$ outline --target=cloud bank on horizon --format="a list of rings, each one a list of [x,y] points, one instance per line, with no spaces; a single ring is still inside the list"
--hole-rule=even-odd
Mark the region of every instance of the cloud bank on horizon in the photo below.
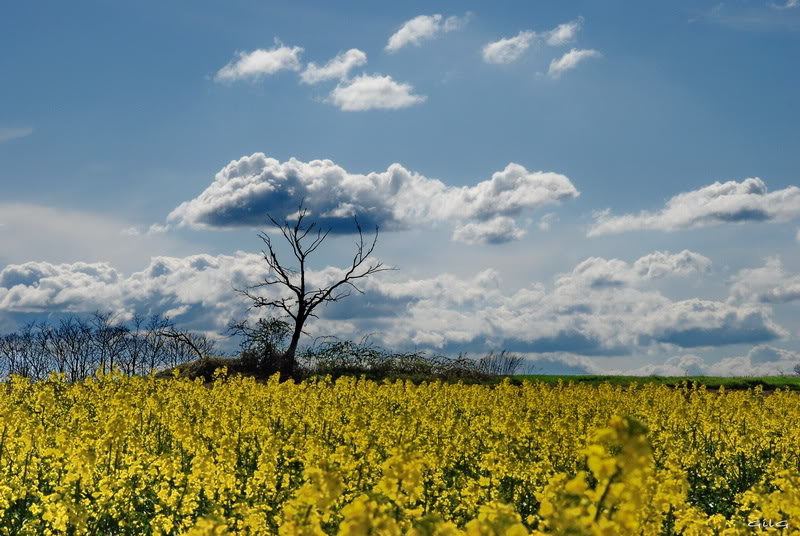
[[[470,243],[498,244],[518,239],[525,235],[514,218],[526,212],[578,196],[579,192],[566,176],[554,172],[532,171],[512,162],[489,178],[470,187],[454,187],[408,170],[399,164],[392,164],[386,171],[363,174],[351,173],[329,160],[300,161],[295,159],[281,162],[259,152],[232,162],[217,173],[212,183],[196,198],[182,203],[167,216],[169,225],[209,229],[217,228],[256,227],[264,224],[265,213],[281,219],[295,212],[302,201],[322,227],[331,229],[333,233],[352,233],[354,215],[367,229],[377,225],[388,232],[435,224],[454,224],[453,239]]]
[[[404,278],[395,274],[364,280],[362,297],[327,305],[309,328],[317,335],[335,334],[345,336],[377,332],[377,340],[391,348],[406,348],[409,343],[451,353],[468,348],[490,350],[502,348],[554,362],[595,363],[598,356],[628,355],[655,347],[678,350],[744,344],[760,345],[783,339],[788,332],[773,320],[770,310],[757,299],[740,295],[726,302],[698,298],[674,300],[654,288],[655,281],[703,276],[711,270],[711,259],[688,249],[675,254],[657,251],[630,262],[593,256],[579,263],[572,271],[558,275],[549,286],[536,282],[508,294],[502,292],[498,271],[482,270],[469,279],[445,274],[423,279]],[[109,309],[124,318],[139,314],[169,313],[180,323],[196,330],[219,331],[244,314],[246,305],[231,289],[256,283],[269,274],[259,254],[238,252],[234,255],[192,255],[185,257],[154,257],[145,269],[126,276],[107,263],[58,264],[35,262],[6,266],[0,273],[0,312],[86,312]],[[321,287],[342,276],[342,269],[332,266],[306,273],[308,285]],[[665,367],[699,366],[699,358],[665,363]],[[797,354],[778,354],[776,359],[762,356],[761,361],[795,361]],[[281,290],[270,287],[264,292],[279,298]],[[730,371],[741,371],[747,363],[735,366],[730,362]],[[645,375],[656,369],[644,367],[641,371]],[[711,370],[720,371],[729,365],[722,364]]]

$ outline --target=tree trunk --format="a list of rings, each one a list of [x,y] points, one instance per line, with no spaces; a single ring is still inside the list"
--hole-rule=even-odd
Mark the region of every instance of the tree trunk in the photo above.
[[[281,382],[295,377],[297,371],[296,352],[301,334],[305,318],[298,316],[289,346],[284,353],[280,356],[279,369]]]

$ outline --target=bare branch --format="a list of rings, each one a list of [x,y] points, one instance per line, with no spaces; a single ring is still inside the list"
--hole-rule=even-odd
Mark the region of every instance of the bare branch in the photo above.
[[[206,357],[186,333],[177,331],[174,327],[169,327],[171,328],[161,330],[156,334],[159,336],[174,340],[177,342],[187,345],[198,355],[199,359],[203,359]]]
[[[269,235],[262,231],[258,236],[267,247],[262,256],[270,270],[270,276],[255,284],[242,289],[233,288],[251,302],[250,308],[266,307],[281,310],[294,320],[294,326],[291,342],[282,357],[281,374],[293,375],[296,348],[300,335],[306,333],[303,329],[305,321],[310,317],[318,318],[314,310],[322,303],[335,302],[350,296],[352,289],[363,295],[362,289],[355,283],[375,273],[396,269],[384,266],[381,262],[367,263],[376,246],[379,229],[375,226],[375,233],[371,242],[366,242],[358,219],[354,218],[358,239],[355,253],[349,266],[339,280],[328,286],[306,292],[306,278],[307,258],[318,249],[328,236],[332,229],[321,230],[315,222],[303,225],[309,212],[303,205],[304,199],[298,207],[296,221],[290,223],[287,216],[281,224],[271,215],[267,215],[268,219],[280,232],[289,245],[299,265],[298,269],[282,264],[278,258]],[[256,290],[275,285],[289,289],[295,297],[267,297],[256,294]]]

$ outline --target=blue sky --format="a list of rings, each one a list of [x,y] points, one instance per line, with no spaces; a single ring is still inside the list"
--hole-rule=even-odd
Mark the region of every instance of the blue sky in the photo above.
[[[6,7],[0,26],[1,101],[0,128],[0,328],[11,329],[32,316],[109,307],[121,313],[168,311],[188,328],[214,332],[245,308],[229,289],[230,281],[255,282],[259,276],[257,231],[266,211],[284,213],[302,192],[328,224],[342,231],[316,259],[321,282],[327,266],[341,266],[351,253],[350,213],[381,225],[377,256],[400,271],[377,276],[363,295],[326,310],[313,330],[353,337],[374,331],[385,345],[474,353],[505,346],[524,353],[546,370],[692,371],[738,373],[785,370],[800,359],[797,325],[800,287],[798,164],[800,4],[765,2],[407,2],[400,5],[257,2],[25,2]]]

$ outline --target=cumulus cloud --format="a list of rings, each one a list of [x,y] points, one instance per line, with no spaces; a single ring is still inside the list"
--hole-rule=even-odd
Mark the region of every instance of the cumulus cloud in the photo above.
[[[735,306],[731,304],[699,299],[691,299],[671,304],[663,309],[659,315],[653,316],[645,322],[650,323],[643,336],[658,342],[689,348],[718,346],[720,340],[725,340],[727,344],[752,343],[767,341],[788,335],[787,331],[776,324],[767,310],[762,307],[749,305]]]
[[[26,137],[33,133],[33,127],[0,127],[0,143],[6,142],[15,139]]]
[[[551,46],[561,46],[573,42],[583,23],[583,18],[580,17],[575,20],[570,22],[558,25],[557,27],[546,34],[546,43]]]
[[[792,374],[796,365],[800,364],[800,354],[766,345],[760,345],[755,347],[744,356],[733,357],[724,359],[707,367],[707,375],[724,376],[773,376],[783,374]]]
[[[556,284],[559,285],[565,282],[571,286],[578,282],[584,287],[598,288],[607,287],[622,287],[637,284],[644,281],[658,279],[666,277],[679,277],[708,272],[711,266],[711,260],[700,254],[688,250],[684,250],[676,254],[659,251],[646,255],[638,259],[631,265],[619,259],[607,259],[600,257],[590,257],[578,264],[570,274],[563,275],[558,278]]]
[[[24,264],[6,266],[0,273],[0,309],[25,312],[55,308],[68,311],[76,303],[84,303],[88,300],[94,300],[94,306],[102,303],[103,297],[94,294],[98,289],[112,286],[120,281],[119,273],[107,263],[92,263],[54,264],[43,262],[29,262]]]
[[[669,231],[697,228],[726,223],[771,222],[785,222],[800,216],[800,188],[792,186],[769,193],[765,184],[760,178],[747,178],[741,182],[729,181],[724,183],[716,182],[700,189],[679,194],[671,198],[660,212],[641,211],[640,213],[612,216],[608,210],[596,213],[594,223],[588,233],[588,237],[637,230],[651,229]]]
[[[574,48],[559,58],[551,60],[548,70],[547,75],[552,78],[558,78],[566,71],[574,69],[581,62],[589,58],[602,56],[599,51],[591,49],[578,49]]]
[[[387,278],[367,284],[367,294],[374,301],[391,296],[396,314],[384,339],[390,345],[400,345],[409,340],[448,352],[508,349],[519,353],[570,353],[586,356],[627,355],[648,347],[668,345],[690,348],[733,344],[766,342],[786,335],[786,331],[774,323],[768,308],[752,306],[739,307],[721,302],[696,300],[673,301],[648,287],[653,278],[666,276],[658,271],[642,271],[638,268],[651,263],[646,257],[640,262],[627,263],[618,259],[591,258],[582,262],[571,272],[557,276],[551,289],[538,282],[505,295],[496,285],[460,279],[438,280],[435,286],[431,280],[400,281]],[[696,273],[677,263],[664,263],[675,268],[672,276],[680,277]],[[703,270],[706,263],[700,261],[697,270]],[[474,290],[467,295],[465,287]]]
[[[557,277],[553,291],[547,298],[549,309],[560,313],[559,319],[569,318],[573,322],[583,317],[583,322],[574,324],[571,329],[592,340],[603,341],[602,347],[609,349],[663,343],[684,347],[714,346],[744,342],[761,342],[784,336],[786,332],[772,320],[769,310],[758,306],[736,306],[720,302],[694,299],[673,302],[658,292],[646,289],[649,281],[666,276],[680,277],[709,270],[710,260],[693,252],[685,251],[674,255],[660,252],[645,256],[630,264],[618,259],[590,258],[578,264],[572,272]]]
[[[396,230],[443,222],[464,226],[471,223],[480,225],[458,229],[456,238],[487,241],[496,243],[519,238],[521,230],[508,221],[526,211],[557,203],[561,200],[576,197],[580,194],[567,177],[553,172],[532,171],[513,163],[474,186],[453,187],[410,171],[399,164],[393,164],[384,172],[373,172],[366,175],[351,173],[329,160],[315,160],[307,163],[292,159],[282,163],[257,152],[233,162],[217,173],[211,185],[197,197],[178,206],[169,214],[167,221],[172,225],[206,228],[225,228],[263,225],[267,214],[282,218],[295,211],[302,199],[321,226],[331,228],[334,233],[353,233],[352,219],[355,214],[367,228],[377,225],[386,230]],[[504,231],[510,234],[504,237],[498,235]]]
[[[260,255],[239,252],[232,256],[193,255],[185,257],[153,257],[145,269],[126,276],[108,263],[61,263],[33,262],[6,266],[0,273],[0,311],[13,312],[63,312],[82,313],[96,310],[109,311],[127,316],[135,312],[146,314],[164,313],[170,311],[181,314],[181,321],[199,329],[223,330],[227,322],[243,310],[242,302],[232,290],[232,285],[254,284],[267,275],[264,262]]]
[[[367,55],[359,49],[354,48],[338,54],[321,67],[312,62],[308,64],[300,76],[303,83],[308,84],[315,84],[326,80],[335,79],[343,79],[347,77],[349,73],[353,68],[365,65],[367,62]]]
[[[485,63],[498,64],[509,64],[515,62],[534,44],[541,41],[550,46],[561,46],[573,42],[583,23],[583,18],[579,17],[574,20],[560,25],[549,31],[538,33],[533,30],[522,30],[515,37],[503,38],[485,45],[482,50],[482,56]],[[573,50],[558,61],[573,62],[573,65],[561,65],[561,71],[574,67],[583,57],[575,57],[574,51],[579,56],[589,53],[595,54],[597,51],[577,51]]]
[[[259,49],[249,52],[237,52],[236,57],[218,71],[215,76],[215,81],[232,81],[249,78],[255,78],[276,73],[283,70],[299,71],[301,67],[300,56],[304,49],[298,46],[288,47],[276,40],[274,48],[268,49]]]
[[[488,220],[457,225],[453,235],[454,240],[470,244],[499,244],[521,239],[526,234],[525,230],[518,228],[513,218],[503,216],[498,216]]]
[[[743,269],[733,276],[730,293],[730,300],[739,303],[785,303],[800,300],[800,274],[789,274],[784,270],[781,260],[777,257],[767,258],[764,267],[749,269]]]
[[[515,37],[505,38],[489,43],[483,47],[482,53],[483,60],[488,63],[495,64],[509,64],[518,60],[534,41],[537,33],[531,30],[520,31]]]
[[[504,289],[498,272],[488,269],[466,278],[445,274],[419,279],[404,278],[398,273],[389,273],[363,281],[363,294],[324,307],[309,328],[314,336],[332,334],[350,338],[376,332],[376,341],[389,348],[405,349],[411,344],[442,352],[507,350],[532,354],[573,354],[581,356],[625,355],[666,344],[686,348],[769,342],[787,333],[772,321],[769,309],[753,304],[738,305],[704,300],[675,301],[648,287],[654,274],[636,269],[650,261],[628,263],[618,259],[589,258],[548,285],[537,282],[509,293]],[[231,290],[259,282],[268,273],[260,255],[238,252],[234,255],[192,255],[185,257],[154,257],[146,268],[126,276],[107,263],[74,263],[70,264],[28,263],[7,266],[0,273],[0,312],[90,312],[96,309],[128,314],[172,311],[189,329],[222,330],[232,318],[245,314],[246,304]],[[341,268],[331,267],[306,272],[309,286],[325,286],[344,276]],[[678,277],[690,274],[678,263],[666,263]],[[279,298],[279,289],[268,287],[264,292]],[[751,358],[763,361],[770,357],[766,353]]]
[[[431,39],[441,32],[448,32],[462,28],[471,18],[471,13],[467,13],[463,17],[451,16],[444,19],[441,14],[427,15],[421,15],[407,21],[390,37],[384,49],[388,52],[395,52],[406,46],[410,45],[419,46],[423,41]]]
[[[374,109],[397,109],[409,107],[424,102],[428,97],[414,94],[412,84],[395,82],[390,75],[363,75],[358,76],[344,84],[339,84],[330,94],[328,101],[344,111],[364,111]]]
[[[667,252],[656,252],[639,258],[633,265],[633,269],[640,278],[653,279],[664,277],[670,275],[687,275],[702,272],[709,272],[711,265],[711,260],[703,255],[687,250],[684,250],[677,254],[670,254]]]
[[[800,353],[785,350],[766,345],[756,345],[746,355],[724,358],[714,363],[708,364],[701,358],[692,354],[671,357],[662,364],[650,364],[625,372],[634,375],[683,376],[772,376],[784,374],[793,374],[795,366],[800,365]]]

